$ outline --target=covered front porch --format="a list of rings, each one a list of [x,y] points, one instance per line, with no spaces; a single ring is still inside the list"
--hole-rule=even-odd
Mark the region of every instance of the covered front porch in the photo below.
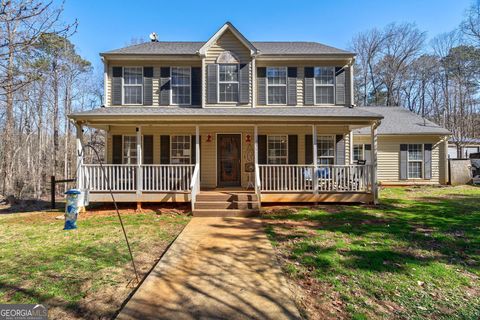
[[[218,115],[205,117],[197,115],[186,117],[154,116],[148,117],[131,114],[112,113],[91,115],[83,113],[71,116],[77,128],[77,146],[78,152],[77,187],[87,191],[89,202],[110,202],[112,192],[115,200],[121,202],[190,202],[194,210],[198,195],[212,191],[252,193],[257,204],[268,202],[356,202],[375,203],[377,198],[376,168],[377,160],[377,129],[381,117],[375,114],[359,115],[347,108],[342,108],[343,116],[258,116]],[[83,130],[85,126],[106,130],[105,164],[84,163],[83,154],[84,145]],[[372,145],[370,163],[353,163],[353,130],[364,127],[370,127]]]

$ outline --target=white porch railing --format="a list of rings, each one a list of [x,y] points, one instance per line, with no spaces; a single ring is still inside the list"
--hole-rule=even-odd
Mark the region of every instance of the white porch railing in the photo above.
[[[315,169],[313,165],[259,165],[260,181],[260,187],[261,191],[289,192],[315,192],[314,184],[317,186],[317,192],[371,192],[371,165],[321,165],[317,167],[316,175],[314,173]],[[315,176],[317,180],[315,184],[314,181]]]
[[[82,187],[90,190],[91,191],[109,191],[109,187],[113,192],[122,191],[135,191],[137,188],[137,165],[130,165],[104,164],[101,166],[98,164],[84,164],[82,167]]]
[[[143,187],[142,191],[156,191],[160,192],[165,191],[174,191],[185,192],[190,191],[190,186],[195,165],[184,165],[171,164],[167,165],[141,165],[143,176]]]
[[[128,192],[137,191],[137,184],[138,165],[110,164],[85,164],[81,166],[79,174],[79,187],[88,189],[94,192],[108,192],[110,187],[113,192]],[[194,169],[194,165],[141,165],[140,170],[142,177],[142,186],[138,189],[142,191],[171,192],[186,192],[190,191],[190,185]]]

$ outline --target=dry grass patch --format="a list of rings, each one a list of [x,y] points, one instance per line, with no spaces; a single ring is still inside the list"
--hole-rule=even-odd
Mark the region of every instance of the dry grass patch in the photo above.
[[[81,215],[78,222],[79,228],[75,231],[63,231],[63,220],[56,219],[62,212],[37,212],[0,215],[0,299],[0,303],[43,303],[49,307],[49,316],[53,319],[93,319],[113,317],[133,289],[128,283],[135,277],[121,230],[115,211],[105,208]],[[172,214],[158,214],[153,210],[148,209],[139,214],[132,210],[122,210],[122,215],[135,257],[137,267],[142,277],[146,275],[172,241],[184,227],[190,218],[186,215]]]

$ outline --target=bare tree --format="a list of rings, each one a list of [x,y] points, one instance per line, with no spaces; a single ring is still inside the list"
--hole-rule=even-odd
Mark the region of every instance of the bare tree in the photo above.
[[[12,164],[15,151],[14,146],[14,101],[16,92],[35,79],[34,75],[23,71],[21,62],[37,40],[43,33],[62,34],[70,31],[73,25],[59,25],[59,19],[62,9],[52,9],[52,2],[44,3],[34,0],[13,0],[5,1],[1,0],[0,5],[0,38],[5,40],[0,43],[0,94],[5,97],[4,103],[5,113],[5,122],[3,130],[3,143],[1,171],[2,183],[2,193],[12,192]]]

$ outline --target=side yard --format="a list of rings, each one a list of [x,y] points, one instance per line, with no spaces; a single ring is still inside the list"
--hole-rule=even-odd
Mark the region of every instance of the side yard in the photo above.
[[[134,288],[127,285],[134,277],[128,253],[117,217],[113,210],[88,212],[80,216],[78,231],[63,231],[63,220],[55,219],[61,212],[38,212],[0,215],[0,303],[43,303],[49,307],[49,316],[53,319],[86,319],[111,318]],[[147,273],[167,247],[191,218],[183,215],[169,214],[160,215],[150,210],[138,215],[132,210],[122,210],[122,214],[138,267],[142,276]]]
[[[281,209],[270,208],[265,216],[266,230],[275,248],[281,264],[294,286],[299,304],[305,316],[310,319],[383,319],[387,318],[410,319],[480,319],[480,188],[468,186],[456,187],[389,188],[381,191],[381,205],[375,208],[362,206],[320,206],[313,208]]]

